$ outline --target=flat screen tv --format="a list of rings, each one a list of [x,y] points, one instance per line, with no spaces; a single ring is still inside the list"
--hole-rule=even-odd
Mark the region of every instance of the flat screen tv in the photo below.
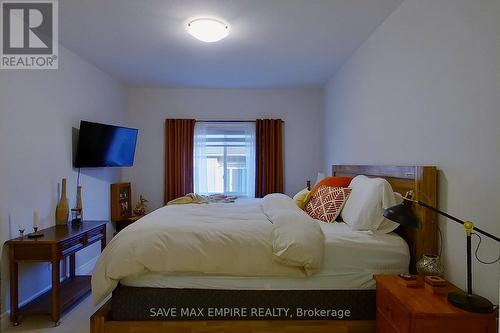
[[[126,167],[133,166],[138,129],[121,127],[85,121],[81,120],[74,166],[77,168],[92,167]]]

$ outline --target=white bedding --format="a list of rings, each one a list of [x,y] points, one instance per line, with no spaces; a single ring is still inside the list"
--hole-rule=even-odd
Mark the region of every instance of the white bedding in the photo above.
[[[151,213],[123,230],[112,239],[99,258],[92,276],[92,290],[94,302],[100,302],[116,287],[119,281],[129,277],[149,273],[197,275],[300,277],[311,275],[318,271],[323,260],[324,244],[324,236],[319,224],[296,206],[291,198],[284,195],[272,194],[261,200],[239,200],[235,203],[174,205],[161,208]]]
[[[316,274],[310,277],[289,277],[213,276],[145,274],[126,278],[120,281],[123,285],[137,287],[182,288],[245,290],[310,290],[333,289],[373,289],[375,285],[372,275],[379,273],[393,274],[407,272],[410,258],[408,246],[404,240],[396,234],[376,234],[369,232],[353,231],[344,223],[335,223],[329,224],[318,222],[325,234],[325,249],[322,269]]]

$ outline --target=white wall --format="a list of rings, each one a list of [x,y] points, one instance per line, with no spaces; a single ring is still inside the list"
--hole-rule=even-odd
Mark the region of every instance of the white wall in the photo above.
[[[281,90],[268,89],[264,90],[196,89],[159,89],[135,88],[129,90],[127,104],[129,125],[139,129],[139,133],[135,165],[124,173],[124,178],[133,181],[133,194],[136,199],[140,192],[149,200],[149,208],[154,209],[163,205],[164,169],[164,123],[166,118],[193,118],[199,120],[254,120],[258,118],[280,118],[285,121],[284,132],[285,192],[292,195],[305,186],[306,179],[315,180],[316,174],[321,166],[320,158],[321,154],[319,126],[322,106],[321,90],[301,90],[297,89]]]
[[[475,221],[477,226],[500,236],[499,210],[500,180],[500,0],[405,0],[343,66],[325,88],[324,131],[325,170],[333,163],[398,164],[421,164],[436,165],[441,171],[439,175],[439,207],[453,215]],[[453,282],[464,288],[465,282],[465,240],[463,227],[443,219],[441,225],[445,239],[443,253],[447,276]],[[474,260],[474,287],[476,292],[498,304],[499,264],[484,266]],[[499,246],[492,241],[484,241],[479,255],[486,260],[499,255]]]
[[[60,61],[58,70],[0,70],[0,239],[2,243],[9,238],[19,236],[18,225],[22,221],[29,232],[32,226],[33,212],[36,208],[40,214],[40,224],[42,228],[55,225],[54,219],[58,184],[64,176],[68,181],[68,196],[70,207],[75,206],[76,186],[76,172],[72,167],[72,127],[78,128],[81,119],[110,123],[124,124],[125,114],[124,110],[125,90],[107,75],[64,48],[60,46]],[[121,170],[108,168],[82,171],[81,181],[83,189],[84,218],[89,219],[109,219],[109,183],[121,180]],[[26,300],[51,284],[48,264],[28,265],[20,266],[20,301]],[[2,312],[8,310],[8,252],[4,245],[2,252]],[[100,246],[96,244],[77,254],[77,267],[80,267],[99,254]]]

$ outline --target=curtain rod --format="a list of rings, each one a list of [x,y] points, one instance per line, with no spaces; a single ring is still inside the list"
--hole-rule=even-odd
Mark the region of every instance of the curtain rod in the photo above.
[[[205,123],[211,123],[220,122],[225,123],[227,122],[232,123],[249,122],[255,123],[257,121],[253,120],[196,120],[196,122]],[[284,123],[284,120],[281,120],[282,123]]]

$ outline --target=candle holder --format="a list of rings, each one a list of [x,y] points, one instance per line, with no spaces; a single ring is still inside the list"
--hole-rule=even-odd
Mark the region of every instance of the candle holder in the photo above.
[[[39,231],[38,232],[38,227],[36,226],[33,227],[34,232],[29,234],[28,233],[28,238],[34,239],[39,238],[44,236],[44,234]]]

